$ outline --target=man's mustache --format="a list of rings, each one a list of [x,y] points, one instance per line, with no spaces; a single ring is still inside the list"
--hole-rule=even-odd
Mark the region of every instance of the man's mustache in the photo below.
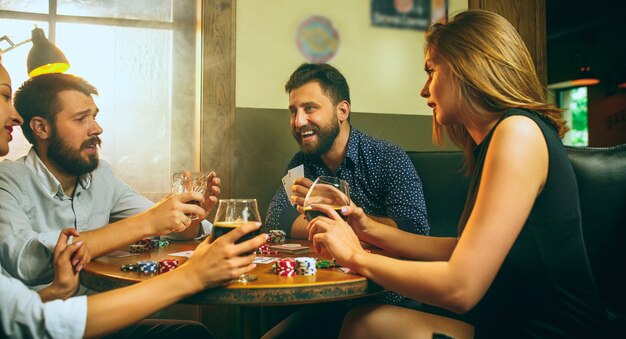
[[[82,146],[81,144],[81,149],[84,149],[93,146],[100,147],[102,142],[100,138],[97,136],[95,136],[83,142]]]

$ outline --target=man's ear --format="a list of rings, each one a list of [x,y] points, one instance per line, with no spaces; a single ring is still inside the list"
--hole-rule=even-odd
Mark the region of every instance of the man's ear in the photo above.
[[[46,140],[50,137],[51,133],[51,127],[48,121],[38,116],[34,116],[30,121],[29,125],[35,137],[42,140]]]
[[[348,118],[350,114],[350,103],[349,103],[345,100],[343,101],[342,101],[337,105],[337,109],[338,115],[340,122],[346,121]]]

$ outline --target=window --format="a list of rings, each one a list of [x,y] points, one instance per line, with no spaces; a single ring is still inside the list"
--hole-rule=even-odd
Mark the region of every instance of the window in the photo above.
[[[155,201],[169,191],[169,176],[175,169],[199,167],[199,92],[196,49],[199,32],[197,16],[197,0],[75,0],[25,1],[0,0],[0,35],[7,34],[15,43],[27,39],[35,25],[43,29],[47,37],[65,53],[72,67],[67,72],[81,76],[98,88],[100,95],[95,98],[101,112],[98,117],[103,130],[101,158],[110,163],[118,176],[136,190]],[[3,62],[12,77],[14,90],[26,80],[26,59],[31,43],[3,55]],[[11,152],[6,158],[15,159],[26,154],[31,145],[20,135],[11,143]]]
[[[578,87],[575,88],[559,91],[559,99],[560,107],[566,110],[564,113],[567,123],[567,125],[570,129],[568,133],[564,136],[563,141],[564,145],[579,146],[588,146],[588,131],[587,108],[587,87]]]

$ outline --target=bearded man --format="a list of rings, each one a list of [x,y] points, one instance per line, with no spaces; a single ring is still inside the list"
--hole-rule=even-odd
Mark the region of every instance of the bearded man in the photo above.
[[[114,174],[110,165],[99,159],[100,134],[104,132],[96,120],[99,110],[93,99],[97,89],[80,77],[66,74],[44,74],[27,80],[15,94],[14,106],[24,119],[22,127],[25,137],[33,146],[27,155],[15,161],[5,161],[0,164],[0,257],[1,266],[12,276],[31,286],[50,283],[53,276],[52,253],[62,228],[73,227],[80,231],[80,239],[87,245],[83,256],[98,257],[149,236],[171,235],[176,238],[190,239],[205,231],[199,220],[194,222],[184,214],[189,213],[205,216],[216,203],[220,180],[212,173],[209,180],[210,188],[205,196],[197,195],[203,202],[202,207],[187,203],[190,197],[181,195],[166,198],[156,205],[134,191]],[[207,228],[211,225],[202,221]]]
[[[421,183],[413,166],[405,152],[395,145],[363,134],[350,125],[351,106],[349,88],[345,77],[333,66],[326,64],[304,64],[295,70],[286,84],[285,89],[289,96],[290,123],[293,136],[300,146],[300,150],[289,163],[288,169],[304,165],[304,178],[296,179],[293,191],[296,196],[288,197],[282,186],[274,196],[268,210],[265,229],[282,229],[291,238],[307,238],[306,227],[309,221],[291,204],[301,202],[312,182],[319,176],[336,176],[348,182],[352,202],[363,209],[370,218],[412,233],[428,235],[429,226]]]
[[[275,229],[283,230],[291,238],[308,238],[307,219],[292,204],[302,205],[306,192],[318,176],[334,176],[348,181],[351,203],[362,208],[368,217],[374,220],[415,234],[428,235],[430,230],[421,182],[411,161],[403,150],[387,141],[376,139],[361,132],[350,125],[351,106],[349,88],[345,77],[333,66],[326,64],[303,64],[294,71],[284,88],[289,95],[290,123],[293,135],[300,146],[300,152],[296,153],[288,165],[288,170],[303,164],[305,177],[296,179],[292,188],[294,196],[288,197],[283,187],[279,188],[270,203],[264,228],[268,230]],[[318,321],[324,323],[323,328],[310,333],[317,337],[337,337],[345,313],[353,305],[343,302],[329,303],[305,306],[283,320],[266,334],[263,338],[284,337],[308,337],[301,329],[304,324]],[[420,304],[395,293],[387,292],[366,301],[392,304],[418,309]]]

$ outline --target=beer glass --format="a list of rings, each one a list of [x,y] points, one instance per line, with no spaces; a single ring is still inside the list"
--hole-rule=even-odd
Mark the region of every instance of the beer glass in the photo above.
[[[207,185],[208,185],[207,180],[208,174],[201,172],[181,171],[177,171],[172,174],[172,193],[179,194],[192,191],[200,193],[204,195],[206,193]],[[193,220],[196,220],[200,217],[197,215],[189,213],[185,215]],[[188,201],[193,204],[200,205],[199,201]]]
[[[344,217],[340,212],[342,206],[350,205],[350,200],[348,184],[345,180],[329,176],[319,176],[314,182],[310,188],[304,200],[303,207],[306,218],[309,221],[320,215],[325,216],[323,212],[312,209],[311,204],[323,204],[332,206],[343,219]]]
[[[220,199],[218,205],[213,225],[212,231],[211,242],[215,241],[219,237],[231,231],[237,227],[242,226],[248,223],[260,223],[261,220],[256,199]],[[250,274],[242,274],[237,281],[243,283],[256,280],[257,276]],[[260,234],[260,229],[258,229],[241,237],[237,242],[238,243],[248,240]]]

